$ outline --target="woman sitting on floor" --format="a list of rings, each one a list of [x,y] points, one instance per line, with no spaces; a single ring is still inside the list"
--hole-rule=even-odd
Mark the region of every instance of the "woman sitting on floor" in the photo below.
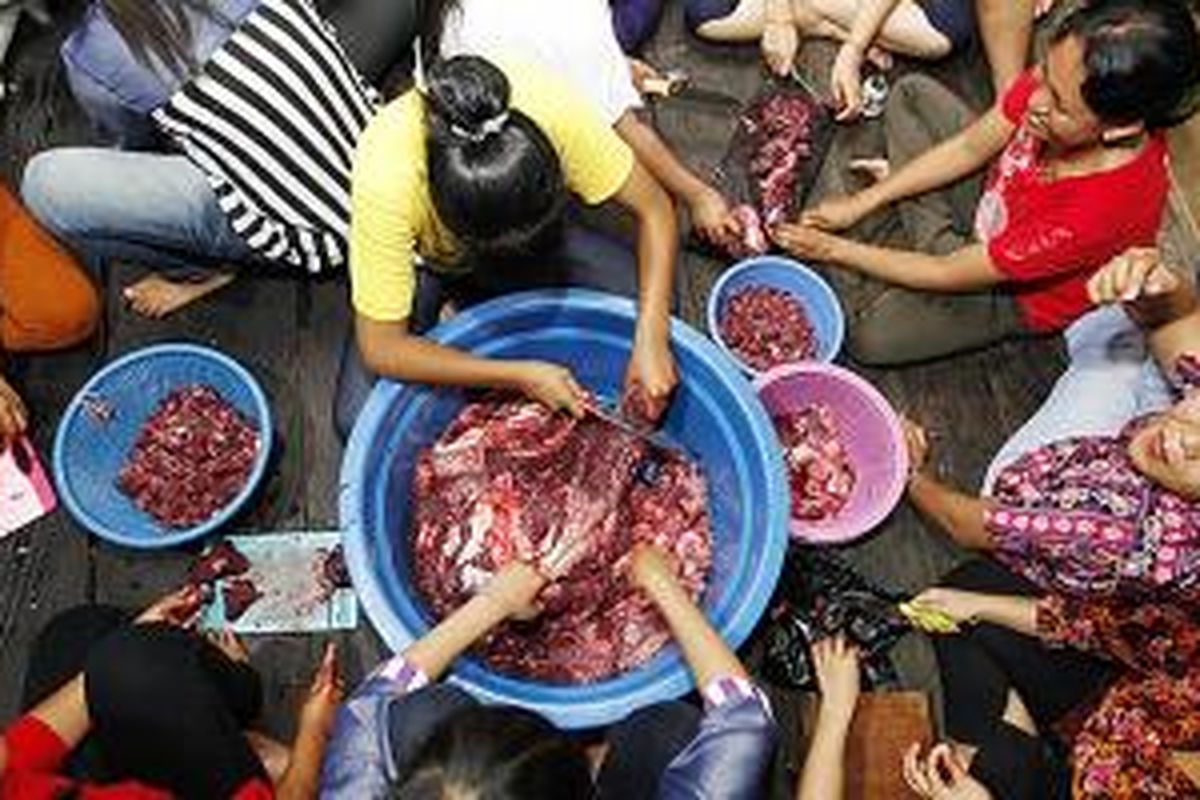
[[[61,349],[80,343],[93,333],[100,317],[100,305],[96,290],[75,260],[36,223],[7,189],[0,184],[0,353],[14,354]],[[10,437],[23,433],[28,425],[29,414],[21,398],[0,372],[0,450]]]
[[[1036,415],[1006,444],[989,469],[983,497],[972,497],[949,487],[924,467],[924,432],[909,424],[918,463],[909,484],[909,496],[916,507],[938,523],[960,546],[987,551],[1042,590],[1091,595],[1151,595],[1200,598],[1200,528],[1197,524],[1200,495],[1200,394],[1200,312],[1192,282],[1161,264],[1155,251],[1132,251],[1098,272],[1089,285],[1096,303],[1124,303],[1126,308],[1102,308],[1084,317],[1066,333],[1071,364]],[[1174,405],[1158,371],[1146,364],[1138,333],[1124,313],[1126,309],[1145,328],[1145,341],[1161,369],[1174,382],[1179,396]]]
[[[162,317],[230,282],[238,264],[274,265],[314,272],[342,267],[346,263],[351,156],[375,104],[366,81],[378,81],[408,54],[416,29],[416,0],[341,0],[332,6],[333,33],[310,0],[93,0],[61,50],[74,97],[102,131],[122,149],[64,147],[39,154],[27,165],[22,190],[25,203],[42,223],[92,263],[112,259],[136,261],[160,270],[126,288],[124,296],[138,313]]]
[[[706,239],[717,244],[740,235],[740,229],[721,193],[681,162],[655,130],[637,116],[643,104],[631,70],[631,62],[624,56],[607,21],[611,12],[605,0],[561,0],[551,5],[535,0],[509,0],[501,5],[487,0],[446,0],[425,35],[440,38],[441,57],[465,54],[494,58],[516,55],[564,76],[589,97],[646,168],[689,210],[693,227]]]
[[[340,433],[347,435],[378,374],[405,381],[516,390],[551,407],[582,414],[584,395],[568,369],[546,362],[482,358],[434,343],[418,335],[436,320],[448,293],[461,303],[533,286],[587,286],[639,298],[639,310],[626,377],[627,388],[646,400],[646,417],[657,418],[678,378],[668,339],[677,243],[675,213],[668,196],[591,104],[572,87],[538,64],[515,61],[498,66],[478,56],[456,56],[427,66],[424,88],[410,90],[382,109],[365,132],[355,159],[350,271],[358,348],[347,346],[338,383],[335,418]],[[570,191],[590,205],[614,201],[632,213],[638,224],[637,256],[603,236],[565,221]]]
[[[341,697],[333,647],[328,647],[301,711],[292,751],[249,729],[262,705],[262,689],[244,648],[230,632],[201,636],[192,629],[201,601],[198,587],[189,587],[162,598],[132,621],[116,608],[89,605],[60,614],[40,633],[31,653],[25,683],[25,714],[5,730],[0,745],[0,797],[4,800],[52,800],[65,797],[123,800],[315,798],[324,747]]]
[[[548,579],[526,563],[514,562],[491,578],[479,593],[406,650],[377,667],[339,711],[322,775],[321,797],[359,800],[458,796],[530,798],[601,798],[709,797],[735,800],[761,797],[775,739],[775,727],[762,694],[751,684],[743,667],[677,582],[672,564],[655,548],[640,548],[630,558],[630,579],[652,600],[675,637],[703,695],[705,712],[677,700],[640,709],[607,731],[604,751],[592,759],[579,745],[534,713],[513,707],[482,705],[458,688],[434,683],[454,660],[501,622],[528,613]]]
[[[1183,800],[1200,796],[1200,606],[1194,596],[1187,600],[1151,595],[1095,598],[1049,593],[991,561],[973,561],[959,568],[914,601],[947,614],[962,626],[962,632],[934,639],[942,681],[947,734],[955,741],[947,756],[1003,800],[1071,797],[1075,800]],[[1070,754],[1065,764],[1050,745],[1056,730],[1066,736]],[[922,793],[922,778],[910,775],[909,784]]]
[[[1090,308],[1084,284],[1095,271],[1128,247],[1152,245],[1160,227],[1168,186],[1164,129],[1192,111],[1200,82],[1200,44],[1191,14],[1183,0],[1108,0],[1081,6],[1062,21],[1043,64],[1022,75],[993,110],[968,125],[971,114],[960,101],[931,79],[916,74],[902,79],[893,89],[885,121],[890,161],[901,166],[880,182],[852,196],[827,200],[773,231],[775,242],[796,255],[856,271],[876,280],[841,287],[855,313],[849,336],[850,353],[867,364],[898,364],[949,355],[1015,336],[1060,331]],[[836,235],[874,211],[894,203],[914,250],[874,246]],[[995,159],[985,192],[972,176]]]

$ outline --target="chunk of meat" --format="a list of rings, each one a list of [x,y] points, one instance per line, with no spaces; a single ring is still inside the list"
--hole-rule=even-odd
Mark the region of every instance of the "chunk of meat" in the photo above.
[[[246,612],[263,594],[257,585],[251,579],[238,577],[222,582],[221,589],[226,621],[234,622],[241,618]]]
[[[800,519],[817,521],[831,518],[842,510],[852,494],[856,481],[854,466],[844,445],[834,413],[828,406],[819,403],[774,418],[773,422],[782,442],[788,471],[792,502],[792,517]]]
[[[819,351],[819,342],[802,304],[788,292],[767,286],[748,286],[737,291],[725,302],[718,319],[718,327],[725,344],[754,370],[765,371],[783,364],[815,359]]]
[[[641,440],[592,415],[578,421],[549,411],[537,403],[496,398],[468,405],[437,442],[419,454],[414,485],[415,523],[411,535],[413,580],[437,618],[451,613],[513,558],[538,563],[566,539],[585,542],[579,559],[538,598],[544,612],[534,621],[507,624],[494,631],[479,647],[482,657],[499,670],[548,680],[574,682],[597,680],[644,662],[666,641],[667,631],[654,610],[626,578],[625,565],[634,543],[655,543],[670,552],[681,565],[683,585],[694,598],[701,594],[712,557],[705,481],[698,467],[675,454],[649,450]]]
[[[172,391],[159,405],[141,429],[117,479],[117,485],[138,507],[169,528],[188,528],[205,522],[230,503],[246,485],[259,451],[260,441],[257,427],[209,385],[191,384]]]
[[[189,582],[196,585],[210,584],[222,578],[245,574],[250,568],[250,561],[230,540],[222,540],[210,548],[192,564],[189,570]]]

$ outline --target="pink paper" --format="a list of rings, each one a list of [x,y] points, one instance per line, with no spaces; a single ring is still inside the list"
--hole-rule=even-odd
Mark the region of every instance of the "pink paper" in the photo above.
[[[0,537],[10,534],[50,512],[57,506],[57,499],[34,447],[25,437],[18,437],[0,453]]]

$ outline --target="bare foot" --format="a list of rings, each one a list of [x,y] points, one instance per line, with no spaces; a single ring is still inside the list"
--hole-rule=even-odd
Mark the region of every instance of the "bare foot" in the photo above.
[[[216,273],[199,281],[171,281],[156,273],[152,273],[141,280],[123,289],[123,296],[135,312],[150,318],[162,318],[231,283],[235,277],[233,273]]]

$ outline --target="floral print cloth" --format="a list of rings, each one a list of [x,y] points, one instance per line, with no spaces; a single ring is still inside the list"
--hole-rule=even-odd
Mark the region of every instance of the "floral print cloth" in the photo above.
[[[1126,450],[1130,438],[1146,417],[1132,420],[1117,436],[1091,436],[1066,439],[1028,452],[1000,473],[993,488],[994,505],[985,514],[985,523],[995,546],[995,556],[1013,570],[1047,590],[1079,595],[1167,591],[1187,596],[1200,593],[1200,505],[1159,486],[1137,471]],[[1177,363],[1173,382],[1181,392],[1200,387],[1200,359],[1187,355]]]
[[[1052,595],[1039,602],[1037,620],[1039,634],[1048,641],[1090,651],[1119,663],[1127,669],[1109,689],[1094,712],[1087,718],[1073,745],[1073,798],[1091,800],[1176,800],[1200,798],[1200,789],[1173,763],[1174,753],[1200,751],[1200,605],[1142,603],[1116,598],[1089,600]]]

